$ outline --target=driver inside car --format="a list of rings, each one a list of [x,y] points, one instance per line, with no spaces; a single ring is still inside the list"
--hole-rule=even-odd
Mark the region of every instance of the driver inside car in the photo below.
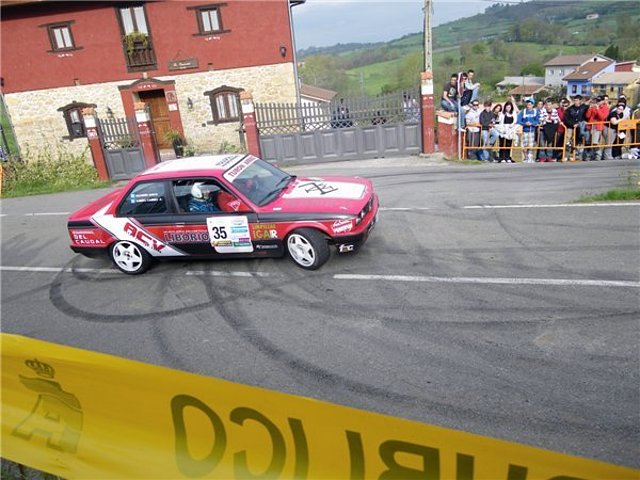
[[[193,184],[191,191],[191,197],[188,203],[188,211],[198,213],[220,211],[216,204],[215,198],[218,188],[204,182],[197,182]]]

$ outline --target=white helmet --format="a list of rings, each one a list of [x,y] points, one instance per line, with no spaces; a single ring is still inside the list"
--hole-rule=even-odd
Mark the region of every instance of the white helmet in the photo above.
[[[192,197],[198,199],[202,199],[204,198],[204,194],[201,187],[204,183],[205,182],[197,182],[192,185],[191,193]]]

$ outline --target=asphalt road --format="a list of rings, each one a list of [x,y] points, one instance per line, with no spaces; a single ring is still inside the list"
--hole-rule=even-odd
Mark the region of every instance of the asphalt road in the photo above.
[[[292,173],[313,175],[346,173],[371,177],[381,198],[380,222],[363,250],[355,256],[334,256],[319,272],[304,272],[287,259],[165,263],[136,278],[117,273],[108,262],[80,257],[69,251],[65,214],[103,193],[92,191],[2,200],[2,330],[216,377],[624,465],[640,468],[640,374],[638,353],[640,306],[640,204],[572,205],[580,195],[602,192],[625,183],[630,172],[640,170],[638,163],[625,161],[573,164],[450,166],[408,158],[289,168]],[[61,272],[60,266],[86,270]]]

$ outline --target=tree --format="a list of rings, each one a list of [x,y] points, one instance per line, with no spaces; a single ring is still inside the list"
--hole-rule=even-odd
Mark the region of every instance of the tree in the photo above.
[[[604,56],[608,57],[615,60],[620,60],[620,56],[619,47],[616,45],[611,45],[604,51]]]
[[[539,63],[531,63],[524,66],[520,72],[521,76],[531,75],[539,77],[544,77],[545,73],[544,66]]]

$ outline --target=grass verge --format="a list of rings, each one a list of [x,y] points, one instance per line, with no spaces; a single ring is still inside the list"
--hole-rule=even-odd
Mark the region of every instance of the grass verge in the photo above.
[[[71,152],[61,146],[55,148],[47,148],[34,154],[26,152],[21,160],[14,159],[2,163],[2,197],[7,198],[50,193],[106,187],[111,183],[99,180],[95,167],[87,162],[88,148],[80,153]]]
[[[631,201],[640,200],[640,171],[633,171],[628,173],[626,186],[614,189],[604,193],[593,195],[586,195],[581,197],[576,201],[579,203],[606,202],[625,201]]]

